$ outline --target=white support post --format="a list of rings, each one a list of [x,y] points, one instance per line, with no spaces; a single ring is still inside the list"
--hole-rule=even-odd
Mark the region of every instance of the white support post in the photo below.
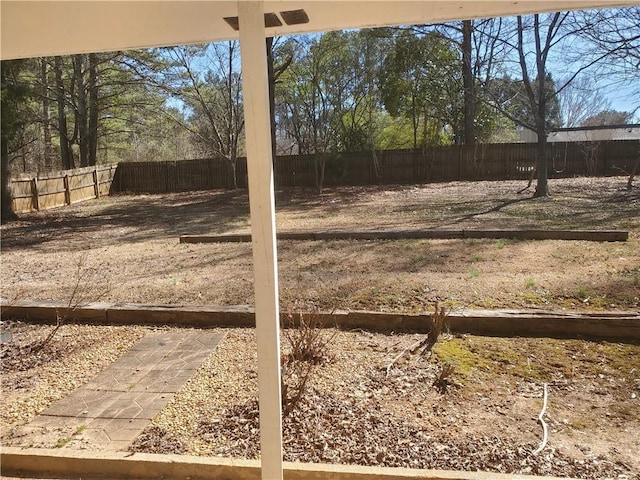
[[[278,284],[272,151],[264,18],[263,1],[237,1],[240,30],[240,39],[249,195],[252,236],[258,365],[261,458],[262,480],[282,480],[282,431]]]

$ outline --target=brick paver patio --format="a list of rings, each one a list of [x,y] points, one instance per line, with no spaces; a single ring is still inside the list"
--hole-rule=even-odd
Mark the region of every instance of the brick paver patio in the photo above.
[[[53,405],[21,429],[25,442],[69,448],[95,448],[105,451],[116,451],[126,449],[155,416],[171,399],[177,390],[189,379],[222,339],[223,335],[204,331],[196,332],[178,332],[150,333],[139,341],[123,356],[90,381]]]

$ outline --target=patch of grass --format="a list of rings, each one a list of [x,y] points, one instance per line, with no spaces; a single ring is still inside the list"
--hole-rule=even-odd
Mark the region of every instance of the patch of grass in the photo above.
[[[471,255],[471,262],[473,263],[480,262],[485,260],[483,256],[479,254],[475,253]]]
[[[71,440],[71,438],[69,437],[65,437],[58,439],[57,444],[56,442],[55,448],[62,448],[68,444]]]
[[[481,272],[475,266],[471,266],[469,269],[468,273],[470,278],[475,278],[479,277]]]
[[[496,241],[496,247],[499,249],[504,249],[506,245],[506,244],[505,240],[501,239],[500,239]]]
[[[578,417],[580,418],[570,420],[569,423],[570,427],[576,430],[585,430],[589,429],[592,424],[589,420],[583,417]]]
[[[535,279],[532,277],[528,277],[525,281],[525,288],[530,289],[534,288],[535,286]]]
[[[494,298],[488,297],[482,297],[473,303],[479,307],[489,309],[495,309],[499,308],[503,305],[501,301]]]
[[[597,356],[601,362],[606,362],[608,365],[622,376],[629,377],[640,372],[640,355],[638,355],[638,345],[623,343],[601,342],[597,344]]]
[[[605,296],[593,296],[588,298],[588,303],[590,307],[600,310],[608,308],[613,301]]]
[[[415,267],[416,266],[423,266],[428,257],[424,254],[418,254],[413,256],[411,260]]]
[[[551,300],[551,296],[549,292],[543,289],[539,288],[530,288],[519,294],[518,298],[519,297],[521,301],[527,304],[536,305],[548,305]]]
[[[583,286],[579,286],[576,293],[577,298],[584,301],[585,300],[590,297],[589,290],[585,287]]]

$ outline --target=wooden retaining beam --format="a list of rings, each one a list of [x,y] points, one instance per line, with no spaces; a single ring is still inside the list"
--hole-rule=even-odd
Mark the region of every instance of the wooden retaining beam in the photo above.
[[[640,340],[640,312],[560,312],[529,310],[463,310],[449,313],[446,323],[450,332],[492,336],[504,336],[615,339],[634,342]],[[66,316],[72,321],[102,324],[125,324],[186,325],[202,327],[255,327],[254,310],[247,306],[196,306],[93,303],[68,311],[63,303],[49,302],[17,301],[10,304],[3,302],[1,312],[2,319],[14,318],[35,322],[55,323],[58,316]],[[329,327],[335,326],[345,329],[354,329],[358,328],[376,331],[415,332],[427,333],[431,313],[413,314],[387,313],[364,311],[334,311],[336,312],[304,313],[306,318],[314,316],[319,324]],[[284,325],[299,320],[299,314],[294,314],[292,320],[284,312],[280,318]]]
[[[628,241],[628,231],[614,230],[467,230],[420,229],[416,230],[383,230],[361,231],[333,231],[311,232],[277,232],[277,240],[315,241],[324,240],[389,240],[412,239],[462,239],[473,238],[533,240],[576,240],[606,242]],[[241,234],[203,235],[182,235],[179,243],[251,242],[251,233]]]
[[[4,447],[0,453],[1,475],[40,478],[64,478],[140,480],[152,479],[179,480],[187,478],[195,480],[215,479],[260,480],[261,476],[260,461],[237,458],[190,456],[186,455],[121,452],[99,452],[83,450]],[[488,472],[473,472],[351,465],[283,462],[284,480],[512,480],[563,480],[556,477],[503,474]]]

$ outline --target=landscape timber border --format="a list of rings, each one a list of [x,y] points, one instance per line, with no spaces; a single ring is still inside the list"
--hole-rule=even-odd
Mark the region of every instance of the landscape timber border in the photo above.
[[[481,310],[462,309],[449,311],[444,327],[451,333],[489,336],[510,337],[592,338],[635,342],[640,341],[640,312],[578,312],[531,310]],[[210,306],[156,305],[96,302],[72,308],[62,302],[18,300],[11,302],[2,299],[1,318],[6,319],[19,319],[36,323],[55,323],[62,314],[71,322],[115,325],[179,325],[203,328],[224,327],[238,328],[255,326],[255,310],[248,306]],[[411,314],[364,311],[337,310],[330,312],[281,312],[281,321],[284,327],[295,326],[302,314],[307,319],[312,317],[318,325],[349,330],[358,329],[387,332],[428,332],[431,316],[430,312]]]
[[[10,476],[35,477],[71,478],[154,479],[161,478],[168,480],[189,478],[195,480],[232,478],[239,480],[260,480],[260,460],[252,460],[216,457],[203,457],[169,454],[153,454],[122,452],[100,452],[29,448],[3,447],[0,456],[1,474]],[[372,467],[353,465],[284,462],[284,480],[495,480],[562,480],[555,477],[549,477],[481,472],[472,472],[382,467]]]
[[[576,240],[606,242],[623,242],[628,240],[629,235],[628,231],[616,230],[511,230],[498,229],[488,230],[466,229],[419,229],[415,230],[332,231],[309,232],[276,232],[277,240],[317,241],[324,240],[386,240],[419,239],[505,239],[530,240]],[[179,238],[181,243],[251,242],[251,233],[238,233],[236,234],[208,235],[184,235]]]

